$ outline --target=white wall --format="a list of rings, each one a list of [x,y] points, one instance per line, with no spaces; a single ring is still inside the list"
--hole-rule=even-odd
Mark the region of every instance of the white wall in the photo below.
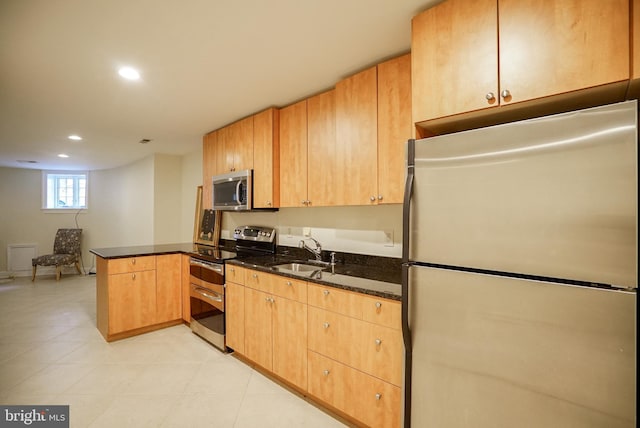
[[[0,273],[7,270],[7,244],[35,243],[38,247],[38,254],[50,253],[53,248],[53,241],[57,228],[83,228],[82,246],[84,267],[87,272],[96,262],[89,250],[95,248],[192,241],[196,189],[201,181],[201,151],[194,153],[183,157],[157,154],[119,168],[104,170],[90,171],[88,209],[80,212],[46,212],[41,209],[41,171],[32,169],[0,168]],[[183,177],[184,166],[189,167]],[[190,189],[187,196],[184,188]]]
[[[89,172],[89,208],[80,212],[49,213],[41,210],[41,170],[0,167],[0,262],[0,273],[7,270],[7,244],[37,243],[39,255],[52,252],[56,229],[79,227],[83,229],[83,265],[87,272],[95,263],[94,255],[88,252],[93,248],[187,242],[192,242],[197,186],[202,185],[202,152],[198,150],[183,156],[157,154],[119,168]],[[285,208],[272,212],[224,213],[222,238],[231,239],[235,226],[246,225],[272,226],[278,230],[278,245],[296,246],[303,237],[303,227],[310,227],[312,236],[322,242],[323,249],[392,257],[401,257],[402,210],[400,205],[368,207],[341,207]]]
[[[340,207],[284,208],[276,212],[224,212],[221,237],[231,240],[234,228],[243,225],[254,225],[274,227],[277,231],[278,245],[291,246],[296,247],[303,237],[303,228],[309,227],[312,236],[322,244],[323,249],[337,251],[399,258],[402,254],[401,242],[402,226],[402,204],[393,205]]]

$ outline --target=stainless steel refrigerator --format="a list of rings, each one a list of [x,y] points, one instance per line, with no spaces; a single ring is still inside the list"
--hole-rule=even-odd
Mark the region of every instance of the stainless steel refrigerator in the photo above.
[[[404,208],[403,253],[403,328],[406,350],[404,425],[421,428],[636,427],[637,202],[637,105],[631,101],[409,142]]]

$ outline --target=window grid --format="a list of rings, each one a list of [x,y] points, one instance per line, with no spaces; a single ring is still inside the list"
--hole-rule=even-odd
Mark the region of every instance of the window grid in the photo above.
[[[76,209],[87,208],[87,187],[88,173],[73,173],[47,172],[45,175],[45,182],[43,188],[45,192],[45,209]]]

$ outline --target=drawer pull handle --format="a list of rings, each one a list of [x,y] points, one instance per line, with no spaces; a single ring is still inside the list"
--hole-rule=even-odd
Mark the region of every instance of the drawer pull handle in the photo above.
[[[377,309],[381,308],[382,304],[380,302],[376,302],[375,304],[376,308],[379,308]]]
[[[292,282],[291,281],[287,281],[286,284],[288,286],[292,286]]]
[[[375,394],[375,399],[377,400],[381,400],[382,396],[382,394],[378,393]]]
[[[382,342],[381,339],[376,339],[375,342],[376,346],[380,346]]]
[[[330,324],[329,322],[325,322],[323,325],[324,328],[327,329],[329,328]]]
[[[328,296],[330,294],[329,290],[324,290],[323,292],[325,296]]]
[[[136,258],[132,259],[132,264],[134,264],[135,266],[136,262],[136,259],[134,259]]]
[[[132,275],[132,279],[135,280],[136,279],[136,275],[134,272]]]
[[[329,370],[325,370],[324,369],[323,374],[325,377],[329,375],[330,373],[330,371]]]

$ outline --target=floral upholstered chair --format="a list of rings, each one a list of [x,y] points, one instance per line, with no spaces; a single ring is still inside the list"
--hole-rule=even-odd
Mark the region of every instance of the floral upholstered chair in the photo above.
[[[79,264],[80,258],[80,241],[82,229],[58,229],[54,243],[53,254],[42,255],[32,259],[32,281],[35,281],[37,266],[56,266],[56,280],[60,280],[62,266],[70,265],[74,265],[79,273],[81,273]]]

